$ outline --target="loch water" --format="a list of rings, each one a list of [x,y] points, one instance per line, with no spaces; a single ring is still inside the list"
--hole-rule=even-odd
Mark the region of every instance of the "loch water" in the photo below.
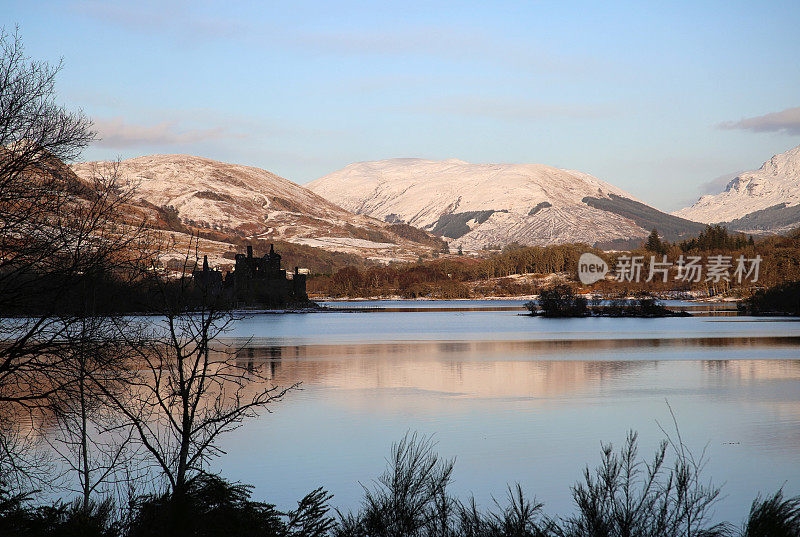
[[[650,458],[665,433],[677,439],[673,415],[683,442],[698,456],[705,450],[707,461],[703,476],[722,486],[723,497],[716,507],[716,518],[740,523],[758,493],[772,493],[782,486],[787,494],[800,495],[800,323],[795,319],[742,317],[711,307],[673,303],[691,308],[698,316],[654,319],[614,318],[547,319],[526,316],[520,300],[494,301],[381,301],[326,304],[340,311],[300,314],[257,313],[243,316],[226,335],[225,343],[241,348],[236,359],[266,367],[275,385],[302,384],[256,420],[249,421],[221,442],[226,454],[214,463],[226,477],[255,485],[255,497],[288,509],[306,493],[321,485],[334,494],[333,505],[346,509],[358,507],[363,488],[383,471],[391,444],[411,430],[434,437],[440,456],[456,459],[452,492],[463,499],[471,495],[484,507],[505,495],[507,484],[517,483],[543,503],[548,514],[568,514],[572,509],[570,486],[580,479],[584,467],[599,464],[602,442],[622,443],[629,429],[639,432],[641,457]]]

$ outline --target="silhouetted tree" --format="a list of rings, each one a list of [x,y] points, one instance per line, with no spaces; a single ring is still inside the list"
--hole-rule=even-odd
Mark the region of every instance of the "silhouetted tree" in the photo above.
[[[189,270],[198,258],[187,253],[181,277],[175,282],[165,281],[156,270],[153,278],[158,278],[162,304],[161,316],[148,319],[134,332],[127,327],[119,335],[133,352],[136,368],[133,374],[124,379],[127,388],[122,394],[99,383],[104,398],[121,417],[122,423],[148,456],[169,496],[173,511],[171,528],[174,536],[192,515],[187,499],[193,483],[205,475],[204,470],[209,460],[222,453],[217,443],[221,436],[239,427],[246,418],[253,417],[272,403],[279,401],[292,387],[284,388],[273,385],[267,371],[236,360],[237,349],[229,349],[216,341],[229,329],[234,317],[221,297],[221,289],[194,285]]]
[[[60,67],[29,59],[25,54],[20,36],[0,29],[0,311],[5,316],[0,326],[0,431],[0,470],[11,467],[17,476],[39,472],[38,464],[25,465],[21,459],[13,461],[21,453],[11,448],[20,444],[14,437],[14,427],[22,412],[35,412],[76,377],[60,374],[67,362],[66,334],[80,332],[85,316],[94,314],[98,296],[93,294],[96,284],[107,276],[134,266],[154,243],[142,235],[142,224],[120,219],[121,208],[129,198],[131,190],[121,185],[114,170],[100,170],[90,180],[81,180],[66,166],[94,137],[89,120],[81,113],[70,112],[55,104],[55,79]]]
[[[547,317],[575,317],[588,315],[587,302],[586,298],[576,295],[569,285],[557,285],[551,288],[541,291],[539,297],[538,304],[534,302],[526,303],[526,307],[530,310],[532,314],[536,313],[537,306],[541,311],[541,315]]]
[[[130,351],[117,336],[118,330],[126,324],[126,320],[87,315],[80,317],[79,322],[64,333],[63,361],[57,373],[63,379],[62,388],[48,398],[48,408],[53,414],[52,424],[49,420],[41,434],[58,457],[60,463],[69,473],[65,489],[80,495],[75,507],[88,512],[99,502],[110,501],[114,498],[123,500],[132,479],[140,480],[146,469],[136,466],[131,430],[118,426],[118,416],[104,398],[104,392],[119,394],[125,387],[126,381],[131,375]]]

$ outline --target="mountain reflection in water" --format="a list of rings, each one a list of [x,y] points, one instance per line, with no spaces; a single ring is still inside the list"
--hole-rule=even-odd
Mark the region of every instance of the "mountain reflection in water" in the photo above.
[[[544,503],[548,512],[568,513],[572,507],[569,487],[579,478],[583,467],[599,463],[600,442],[621,442],[630,428],[640,432],[642,456],[649,457],[671,422],[667,400],[676,414],[682,438],[697,453],[708,447],[707,477],[724,484],[725,499],[716,510],[720,519],[738,519],[759,492],[770,493],[785,484],[787,495],[800,492],[800,323],[780,319],[718,318],[536,320],[503,310],[455,312],[434,311],[329,313],[316,315],[255,315],[241,320],[225,344],[238,350],[239,364],[268,371],[273,383],[284,386],[301,383],[301,390],[294,391],[259,419],[249,422],[223,442],[228,455],[218,462],[225,475],[255,485],[256,494],[285,508],[321,484],[335,494],[334,504],[345,509],[357,506],[363,491],[359,483],[369,484],[383,469],[390,445],[410,429],[435,436],[442,457],[456,457],[454,492],[463,498],[473,494],[482,506],[505,493],[505,484],[517,482]]]
[[[775,349],[796,352],[800,347],[800,337],[763,337],[638,339],[501,341],[431,341],[321,345],[254,345],[252,341],[236,353],[237,364],[252,368],[269,368],[272,381],[278,385],[287,386],[297,383],[346,389],[389,389],[410,388],[446,394],[480,397],[535,397],[545,395],[565,395],[585,385],[619,377],[646,368],[656,368],[660,360],[646,353],[655,348],[663,350],[732,349],[736,350]],[[703,369],[736,371],[737,376],[751,378],[800,378],[800,360],[779,361],[769,360],[703,360]],[[232,348],[245,342],[233,340],[227,342]]]

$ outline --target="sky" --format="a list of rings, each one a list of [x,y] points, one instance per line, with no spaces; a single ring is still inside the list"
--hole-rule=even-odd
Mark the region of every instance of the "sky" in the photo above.
[[[399,157],[456,158],[471,162],[533,162],[590,173],[663,210],[675,210],[693,202],[698,195],[721,190],[731,173],[758,168],[765,160],[800,143],[800,1],[542,2],[350,2],[64,1],[1,0],[0,23],[8,32],[17,25],[29,57],[63,65],[56,83],[59,103],[71,109],[81,109],[94,120],[99,139],[83,153],[83,160],[106,160],[152,154],[184,153],[263,168],[302,184],[355,162]]]

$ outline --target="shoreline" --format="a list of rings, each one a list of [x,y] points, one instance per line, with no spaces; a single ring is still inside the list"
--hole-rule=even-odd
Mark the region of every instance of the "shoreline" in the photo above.
[[[359,302],[382,301],[413,302],[459,302],[482,301],[527,301],[539,299],[539,295],[492,296],[486,296],[470,298],[433,298],[429,297],[409,298],[405,298],[398,295],[390,295],[386,296],[362,297],[330,297],[320,296],[311,298],[316,302]],[[723,303],[735,303],[740,300],[727,297],[724,299],[716,299],[712,297],[682,298],[666,298],[653,296],[654,299],[663,301],[668,300],[697,303],[697,304],[708,303],[718,304]],[[602,300],[614,300],[615,298],[587,294],[578,296],[592,297],[596,297]],[[637,299],[638,297],[628,296],[623,299],[630,300]]]

